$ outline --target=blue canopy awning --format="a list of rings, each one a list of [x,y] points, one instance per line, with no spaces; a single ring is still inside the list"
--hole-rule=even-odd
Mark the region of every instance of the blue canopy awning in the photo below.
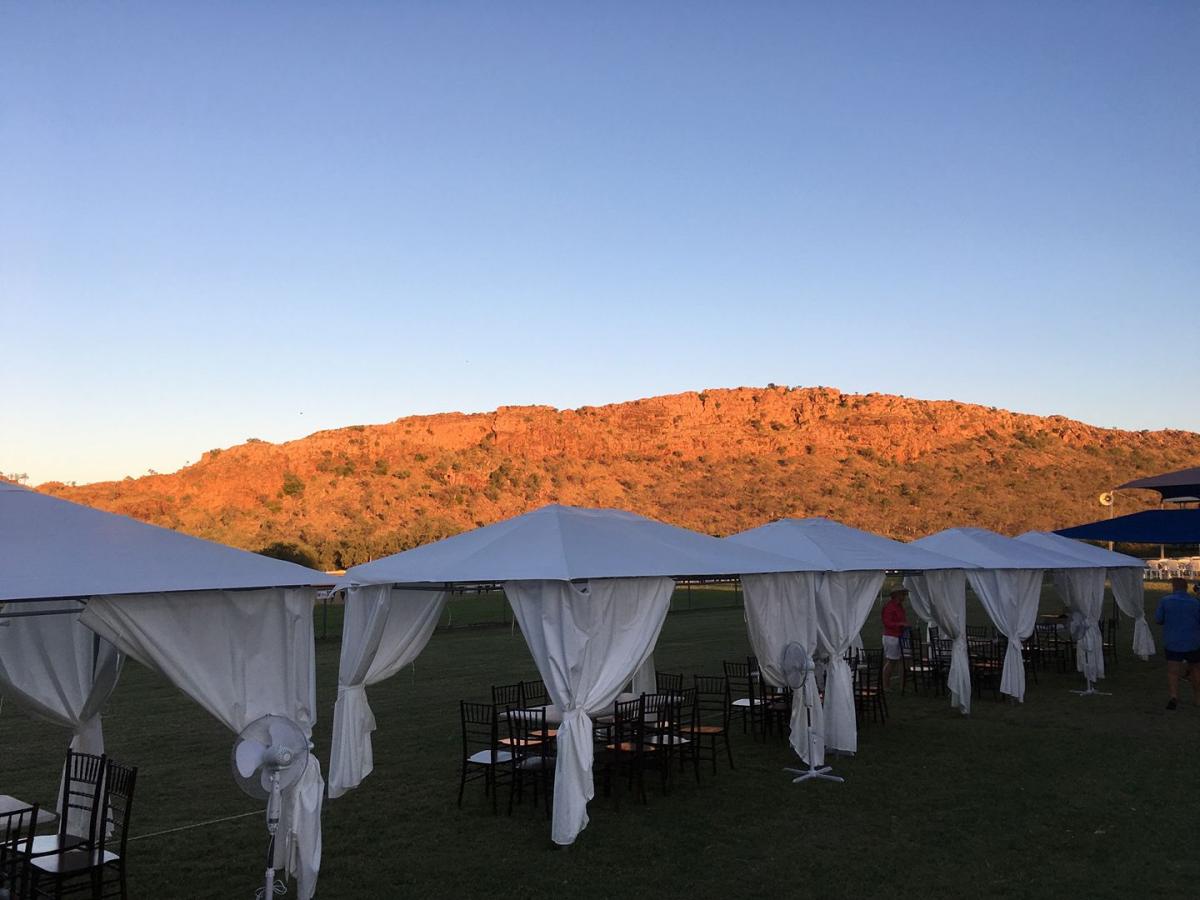
[[[1130,489],[1144,489],[1157,491],[1165,501],[1194,501],[1200,498],[1200,466],[1134,480],[1118,486],[1117,490]]]
[[[1149,510],[1057,530],[1056,534],[1073,539],[1130,543],[1165,544],[1191,544],[1200,543],[1200,509],[1171,509],[1167,510]]]

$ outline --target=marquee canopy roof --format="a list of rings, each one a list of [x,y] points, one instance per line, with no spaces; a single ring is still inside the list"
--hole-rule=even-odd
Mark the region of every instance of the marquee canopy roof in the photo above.
[[[1054,569],[1097,568],[1098,564],[1040,547],[1031,542],[1015,540],[982,528],[951,528],[912,542],[916,546],[973,563],[980,568],[1000,570],[1011,569]]]
[[[340,583],[418,585],[489,584],[512,580],[575,580],[624,577],[716,577],[798,570],[793,560],[687,530],[624,511],[551,505],[516,517],[348,569]]]
[[[915,571],[974,568],[973,564],[934,552],[928,549],[896,541],[822,517],[803,518],[786,518],[730,536],[726,540],[795,559],[805,571]]]
[[[0,601],[72,598],[106,595],[327,585],[334,579],[305,567],[229,547],[81,505],[9,483],[0,483]]]
[[[1200,500],[1200,466],[1138,479],[1120,485],[1117,489],[1145,489],[1157,491],[1163,500],[1180,502]]]
[[[1200,543],[1200,509],[1163,509],[1144,511],[1058,530],[1054,533],[1067,538],[1135,543],[1168,544],[1191,544]]]
[[[1030,531],[1018,536],[1016,540],[1026,542],[1053,551],[1076,557],[1097,567],[1102,566],[1108,568],[1145,568],[1145,562],[1139,558],[1106,550],[1049,532]]]

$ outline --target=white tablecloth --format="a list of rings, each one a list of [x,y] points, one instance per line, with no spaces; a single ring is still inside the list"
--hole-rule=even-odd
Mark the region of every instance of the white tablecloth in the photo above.
[[[0,795],[0,815],[16,811],[33,805],[8,795]],[[39,808],[35,829],[47,827],[57,822],[58,817],[52,812]],[[3,829],[0,833],[0,838],[7,835],[8,821],[4,820],[2,824]]]

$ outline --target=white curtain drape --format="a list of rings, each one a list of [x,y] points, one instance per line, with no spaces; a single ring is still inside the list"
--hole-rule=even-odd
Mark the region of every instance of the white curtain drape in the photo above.
[[[1103,611],[1105,568],[1057,569],[1051,572],[1051,580],[1065,607],[1071,612],[1080,611],[1087,619],[1087,630],[1083,638],[1076,642],[1077,668],[1092,683],[1104,678],[1103,640],[1099,627],[1099,620]]]
[[[35,610],[57,614],[10,618],[0,630],[0,694],[21,706],[37,717],[71,731],[70,747],[73,751],[100,755],[104,753],[101,710],[118,682],[123,656],[116,648],[80,623],[81,605],[73,601],[38,604]],[[88,828],[84,811],[74,811],[68,822],[69,833],[81,834]]]
[[[654,694],[657,690],[657,679],[653,653],[651,653],[634,673],[631,682],[631,691],[635,694]]]
[[[817,594],[821,573],[797,573],[746,575],[741,577],[750,642],[758,660],[761,676],[776,687],[787,687],[787,681],[781,667],[783,652],[789,643],[799,643],[812,655],[818,648]],[[802,697],[793,697],[790,742],[800,758],[814,767],[824,764],[824,717],[814,672],[805,682]],[[808,719],[805,710],[806,704],[811,711],[812,725],[811,758]]]
[[[57,611],[61,614],[11,618],[0,631],[0,693],[38,717],[72,732],[71,749],[101,755],[105,749],[99,712],[117,684],[123,658],[116,648],[80,623],[81,606],[75,602],[38,604],[37,612]]]
[[[376,722],[366,697],[366,688],[391,676],[410,663],[422,652],[436,628],[448,595],[446,591],[395,590],[389,585],[350,586],[346,592],[337,699],[335,705],[328,785],[329,798],[333,799],[358,786],[373,769],[371,734],[375,730]]]
[[[1151,630],[1145,618],[1143,573],[1141,569],[1132,567],[1107,568],[1107,573],[1114,597],[1120,610],[1133,620],[1133,653],[1143,659],[1147,659],[1155,654],[1156,649]]]
[[[309,736],[316,717],[313,624],[314,588],[276,588],[244,591],[217,591],[115,596],[90,599],[81,621],[123,652],[159,672],[235,733],[265,714],[289,717]],[[320,813],[324,784],[318,759],[310,754],[305,772],[297,785],[284,794],[276,845],[276,865],[296,877],[298,897],[309,900],[315,889],[321,854]]]
[[[929,614],[918,612],[922,617],[938,627],[941,635],[953,641],[947,681],[951,704],[965,715],[970,713],[971,695],[970,664],[966,636],[966,573],[960,569],[928,570],[922,574],[904,577],[904,585],[909,591],[913,609],[927,609]]]
[[[861,630],[874,604],[885,577],[882,571],[824,572],[818,584],[817,603],[818,637],[830,660],[826,674],[824,705],[824,734],[826,747],[850,753],[857,752],[857,733],[852,674],[843,656]]]
[[[507,581],[503,587],[552,701],[562,712],[562,722],[558,728],[553,811],[552,840],[559,845],[571,844],[588,823],[587,803],[593,796],[593,716],[609,707],[653,649],[666,616],[675,583],[670,578],[623,578],[594,580],[583,584],[560,581]]]
[[[932,601],[923,576],[907,576],[902,580],[905,587],[909,592],[909,602],[914,612],[927,626],[936,624],[932,606]]]
[[[1042,569],[967,570],[967,579],[996,627],[1009,640],[1001,678],[1000,691],[1023,702],[1026,683],[1021,643],[1033,632],[1039,605],[1043,574]]]

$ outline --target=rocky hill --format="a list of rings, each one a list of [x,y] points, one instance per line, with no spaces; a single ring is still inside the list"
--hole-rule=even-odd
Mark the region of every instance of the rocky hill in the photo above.
[[[1200,435],[1183,431],[1132,432],[1098,428],[1058,416],[1039,417],[950,401],[925,401],[880,394],[848,395],[831,388],[768,387],[683,393],[606,406],[561,410],[545,407],[503,407],[488,414],[449,414],[404,418],[386,425],[346,427],[278,445],[257,441],[211,452],[180,472],[76,487],[48,482],[42,491],[244,548],[256,550],[275,542],[298,543],[324,567],[344,567],[554,502],[626,509],[721,536],[783,516],[822,515],[904,539],[955,525],[980,525],[1008,533],[1066,525],[1100,516],[1097,493],[1137,476],[1200,463]],[[1121,512],[1148,503],[1151,497],[1121,496]]]

